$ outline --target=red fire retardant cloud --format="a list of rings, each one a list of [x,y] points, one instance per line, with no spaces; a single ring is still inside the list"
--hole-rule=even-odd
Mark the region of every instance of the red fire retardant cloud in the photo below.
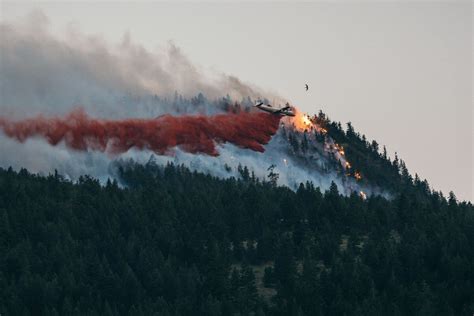
[[[123,153],[133,147],[140,149],[148,149],[160,154],[168,154],[173,147],[178,147],[187,152],[194,153],[203,153],[217,157],[216,143],[224,143],[228,142],[240,147],[260,152],[264,151],[263,145],[267,144],[276,132],[279,126],[280,117],[262,112],[253,113],[222,114],[211,116],[196,115],[192,116],[175,116],[167,115],[152,119],[135,119],[113,120],[95,119],[88,116],[81,108],[61,117],[47,118],[40,116],[34,118],[14,121],[0,116],[0,129],[8,136],[22,142],[31,137],[43,137],[50,145],[56,145],[62,141],[69,147],[76,150],[96,150],[113,154]]]

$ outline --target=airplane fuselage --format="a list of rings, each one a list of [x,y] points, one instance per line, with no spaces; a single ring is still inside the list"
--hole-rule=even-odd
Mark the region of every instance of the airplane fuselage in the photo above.
[[[291,109],[289,106],[282,108],[275,108],[270,105],[266,105],[260,102],[261,103],[256,103],[255,106],[256,107],[263,111],[277,115],[286,116],[295,116],[295,114]]]

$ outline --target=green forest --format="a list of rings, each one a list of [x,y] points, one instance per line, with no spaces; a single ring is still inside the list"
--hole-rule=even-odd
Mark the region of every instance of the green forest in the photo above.
[[[430,189],[426,181],[402,176],[392,200],[373,195],[364,201],[358,194],[343,197],[334,183],[325,193],[310,183],[303,184],[295,191],[276,185],[274,181],[261,181],[252,176],[244,166],[242,179],[220,179],[175,165],[160,166],[151,162],[145,165],[126,163],[118,168],[120,182],[112,181],[102,184],[96,179],[84,175],[76,182],[67,181],[57,173],[46,176],[32,174],[25,170],[0,169],[0,312],[1,316],[32,315],[470,315],[474,312],[474,207],[469,203],[458,201],[452,192],[447,197]]]

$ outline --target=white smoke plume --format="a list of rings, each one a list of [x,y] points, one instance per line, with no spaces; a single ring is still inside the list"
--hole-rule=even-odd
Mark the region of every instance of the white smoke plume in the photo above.
[[[162,98],[172,98],[176,92],[189,99],[201,93],[209,99],[221,98],[227,95],[234,100],[240,100],[245,97],[257,98],[266,95],[263,91],[232,76],[213,74],[204,76],[204,71],[192,64],[174,44],[169,43],[164,47],[152,52],[134,43],[127,34],[121,43],[112,46],[99,37],[87,36],[75,31],[70,31],[61,38],[52,34],[49,30],[49,20],[40,12],[34,12],[25,22],[13,24],[0,24],[0,66],[1,108],[2,112],[8,111],[15,115],[19,113],[38,114],[63,114],[70,111],[74,106],[81,105],[93,116],[117,117],[124,116],[146,116],[170,112],[168,108],[156,107],[152,114],[145,98],[156,95]]]

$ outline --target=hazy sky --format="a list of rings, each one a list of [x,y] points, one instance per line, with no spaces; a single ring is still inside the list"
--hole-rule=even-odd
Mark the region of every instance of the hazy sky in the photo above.
[[[332,119],[344,123],[351,121],[358,131],[386,146],[392,157],[395,151],[405,160],[410,171],[426,178],[435,189],[441,189],[446,194],[452,189],[460,199],[474,200],[473,183],[474,176],[473,158],[472,11],[472,2],[395,2],[321,2],[317,3],[269,2],[196,3],[116,2],[12,2],[0,1],[0,20],[13,21],[26,15],[34,8],[40,9],[51,19],[51,29],[60,33],[71,25],[87,34],[98,34],[112,43],[121,41],[125,33],[129,33],[133,41],[151,49],[165,45],[170,39],[196,64],[204,68],[235,75],[245,82],[249,82],[283,96],[305,112],[314,113],[322,109]],[[309,92],[304,91],[304,83],[310,84]]]

